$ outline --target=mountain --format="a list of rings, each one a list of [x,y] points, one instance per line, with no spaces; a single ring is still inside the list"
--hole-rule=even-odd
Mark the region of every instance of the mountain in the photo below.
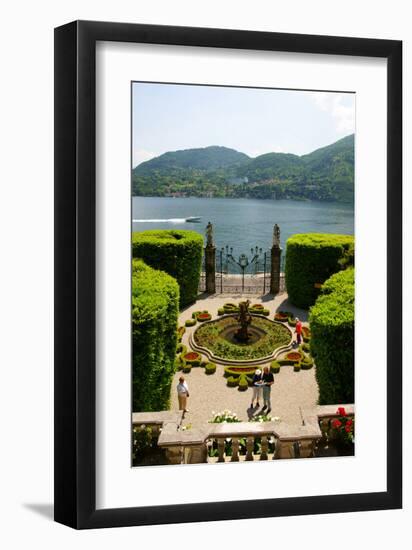
[[[148,196],[195,196],[218,197],[287,198],[305,200],[313,200],[353,202],[354,192],[354,135],[350,135],[332,144],[302,156],[282,153],[268,153],[252,158],[235,150],[224,147],[213,146],[200,149],[191,149],[167,153],[138,165],[133,171],[133,180],[132,187],[133,195]]]
[[[179,169],[190,169],[211,171],[247,162],[251,159],[245,154],[229,148],[218,146],[209,146],[209,147],[168,152],[148,161],[142,163],[134,169],[136,174],[146,174],[155,171],[163,171]]]

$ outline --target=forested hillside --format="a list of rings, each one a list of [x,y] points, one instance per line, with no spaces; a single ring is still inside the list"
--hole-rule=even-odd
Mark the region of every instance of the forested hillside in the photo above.
[[[350,135],[330,145],[303,156],[280,153],[269,153],[253,158],[229,148],[216,146],[167,153],[141,164],[133,170],[133,195],[144,196],[194,196],[217,197],[241,197],[312,200],[352,202],[354,195],[354,135]]]

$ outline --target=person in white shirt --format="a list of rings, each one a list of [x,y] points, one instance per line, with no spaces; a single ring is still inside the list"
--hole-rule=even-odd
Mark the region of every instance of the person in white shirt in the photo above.
[[[185,412],[189,412],[187,408],[187,399],[189,396],[189,389],[187,384],[183,376],[182,375],[179,379],[179,383],[177,386],[177,390],[179,406],[179,410],[183,410]]]

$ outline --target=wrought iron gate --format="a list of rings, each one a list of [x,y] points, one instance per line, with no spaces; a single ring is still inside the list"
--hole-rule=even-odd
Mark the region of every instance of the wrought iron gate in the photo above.
[[[243,253],[236,257],[234,254],[233,247],[226,246],[217,251],[216,258],[216,292],[221,293],[225,293],[242,294],[246,293],[255,294],[266,294],[270,288],[271,258],[270,250],[263,251],[260,247],[251,248],[249,256]]]

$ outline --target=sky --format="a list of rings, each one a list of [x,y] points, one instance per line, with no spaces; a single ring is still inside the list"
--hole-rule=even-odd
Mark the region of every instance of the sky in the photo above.
[[[133,83],[132,94],[132,130],[133,166],[169,151],[218,145],[232,148],[254,157],[270,152],[281,152],[302,155],[329,144],[355,131],[355,94],[345,93],[304,91],[168,84]]]

